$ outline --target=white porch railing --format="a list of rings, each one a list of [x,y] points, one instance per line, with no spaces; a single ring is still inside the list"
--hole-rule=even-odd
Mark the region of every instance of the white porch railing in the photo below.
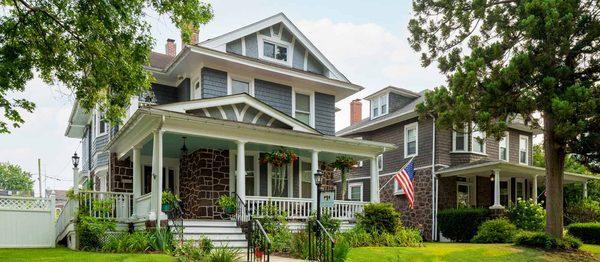
[[[64,231],[72,221],[76,218],[78,205],[78,201],[74,199],[69,199],[61,211],[57,220],[55,226],[57,237],[58,238],[62,236],[64,232]]]
[[[311,212],[312,199],[304,198],[290,198],[274,197],[252,196],[246,196],[247,213],[254,217],[264,216],[265,214],[264,206],[272,205],[276,207],[281,215],[284,211],[289,219],[297,219],[301,220],[310,218]],[[322,208],[322,211],[330,212],[333,218],[341,220],[354,220],[356,217],[356,213],[361,213],[366,202],[335,200],[333,208]]]
[[[135,214],[137,218],[146,218],[148,215],[151,209],[151,193],[148,193],[137,198],[135,201],[136,208],[135,209]]]
[[[132,193],[108,192],[82,191],[79,195],[79,207],[81,211],[88,215],[99,218],[113,219],[119,221],[128,221],[132,214]]]
[[[364,206],[368,203],[364,202],[354,201],[349,201],[335,200],[333,208],[322,208],[322,212],[326,210],[331,213],[332,217],[341,220],[356,220],[356,213],[362,213]]]

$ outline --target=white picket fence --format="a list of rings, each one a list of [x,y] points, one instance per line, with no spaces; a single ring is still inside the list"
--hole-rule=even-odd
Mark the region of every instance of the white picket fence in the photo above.
[[[54,196],[47,198],[0,196],[0,248],[30,248],[55,247],[55,200]]]
[[[312,200],[307,198],[291,198],[273,197],[251,196],[246,196],[246,205],[248,209],[248,213],[254,217],[265,216],[265,206],[275,206],[280,214],[285,214],[289,220],[290,219],[304,220],[310,218],[311,212]],[[329,212],[334,219],[349,221],[355,220],[357,213],[362,213],[364,205],[366,205],[366,202],[352,201],[348,201],[334,200],[334,207],[328,208],[322,207],[322,212]]]

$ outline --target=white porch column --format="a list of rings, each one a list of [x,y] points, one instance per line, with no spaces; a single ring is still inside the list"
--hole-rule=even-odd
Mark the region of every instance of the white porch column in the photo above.
[[[495,169],[493,170],[494,174],[494,205],[489,208],[491,209],[501,209],[505,208],[500,204],[500,169]]]
[[[537,180],[537,176],[535,176],[533,177],[532,192],[532,198],[534,202],[535,203],[537,204],[538,193],[537,188],[538,187]]]
[[[245,167],[245,142],[243,141],[236,141],[237,147],[237,160],[236,183],[237,181],[236,188],[236,192],[242,201],[245,202],[245,172],[246,168]]]
[[[142,181],[141,176],[141,146],[135,146],[133,149],[132,155],[133,175],[133,215],[136,216],[137,214],[137,199],[141,194]]]
[[[311,160],[311,195],[312,201],[311,208],[312,212],[317,210],[317,190],[316,183],[314,175],[315,174],[317,173],[319,168],[318,163],[318,156],[319,152],[315,150],[312,151]]]
[[[583,198],[587,198],[588,197],[588,193],[587,182],[586,180],[583,184]]]
[[[73,167],[73,190],[75,194],[77,194],[79,190],[79,181],[80,177],[79,175],[79,171],[78,167]]]
[[[151,206],[150,219],[154,218],[157,222],[155,227],[160,228],[160,220],[163,215],[161,211],[162,193],[163,159],[163,146],[162,140],[164,131],[160,130],[156,130],[154,133],[153,145],[152,166],[152,188],[151,199],[152,203]]]
[[[377,164],[377,157],[372,157],[370,161],[371,176],[370,189],[370,202],[376,203],[380,202],[379,197],[379,172]]]

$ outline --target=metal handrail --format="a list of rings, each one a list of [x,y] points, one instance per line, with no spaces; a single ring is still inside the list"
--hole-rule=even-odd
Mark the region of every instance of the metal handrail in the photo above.
[[[335,241],[328,231],[325,228],[319,220],[316,221],[316,222],[323,232],[325,232],[326,235],[332,243],[333,245],[335,242]]]
[[[270,244],[271,241],[268,235],[264,229],[260,221],[256,219],[254,221],[257,223],[258,227],[260,230],[260,231],[263,235],[269,244]]]
[[[269,237],[261,223],[258,219],[251,218],[250,223],[248,229],[247,237],[248,241],[247,250],[247,261],[265,261],[270,262],[271,242]],[[257,252],[257,243],[260,247],[261,251],[265,253],[260,256]],[[255,232],[257,227],[259,232]]]
[[[247,203],[241,199],[241,197],[236,193],[238,192],[234,192],[235,195],[237,200],[236,215],[235,213],[236,221],[237,225],[241,227],[242,223],[247,222],[246,219],[249,214],[248,215],[248,210]],[[241,213],[239,208],[242,208]],[[240,206],[241,203],[241,207]]]

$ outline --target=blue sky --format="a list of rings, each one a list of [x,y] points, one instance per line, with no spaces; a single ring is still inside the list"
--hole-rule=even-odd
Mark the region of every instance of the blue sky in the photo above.
[[[343,110],[336,115],[336,129],[349,125],[348,103],[353,99],[360,98],[388,85],[392,85],[418,91],[443,84],[443,78],[434,67],[424,69],[420,65],[417,55],[409,47],[407,41],[408,33],[406,28],[411,12],[411,1],[266,1],[212,1],[216,18],[200,29],[200,40],[211,38],[281,12],[285,13],[331,62],[354,83],[364,86],[365,90],[339,102],[336,106]],[[70,158],[75,150],[79,150],[79,140],[64,138],[64,133],[74,98],[71,92],[60,86],[51,87],[36,79],[28,83],[26,93],[11,95],[15,97],[27,97],[38,105],[33,114],[24,114],[27,123],[9,135],[0,135],[0,161],[8,161],[20,165],[37,176],[37,158],[42,158],[42,174],[48,177],[44,179],[45,188],[66,189],[72,185]],[[180,49],[180,34],[167,17],[149,13],[146,18],[152,26],[151,32],[155,39],[155,51],[163,52],[167,37],[175,39]],[[368,111],[363,110],[363,116],[367,116]],[[367,103],[363,103],[363,109],[366,109]]]

